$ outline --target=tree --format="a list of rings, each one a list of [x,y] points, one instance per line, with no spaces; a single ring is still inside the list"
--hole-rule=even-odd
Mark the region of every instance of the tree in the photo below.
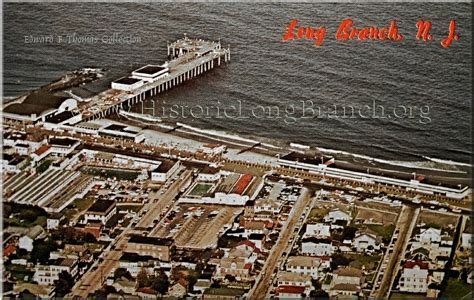
[[[41,240],[34,241],[33,246],[33,250],[31,253],[31,257],[33,261],[34,262],[38,262],[44,264],[46,264],[49,260],[50,254],[51,252],[56,250],[56,246],[55,242],[51,239],[50,238],[46,240],[45,241]]]
[[[149,286],[149,277],[147,272],[145,271],[147,270],[142,269],[137,275],[137,282],[139,286],[139,288],[145,287]]]
[[[170,283],[169,284],[168,278],[164,272],[160,272],[160,274],[159,274],[153,278],[151,283],[151,287],[163,295],[167,293]]]
[[[349,265],[350,261],[350,260],[343,255],[341,254],[334,254],[332,257],[331,265],[331,269],[334,270],[335,270],[340,266],[345,266]]]
[[[56,296],[60,297],[64,297],[65,295],[69,293],[74,285],[74,280],[70,274],[67,272],[63,271],[58,275],[59,279],[55,281],[55,286]]]
[[[123,277],[130,280],[133,278],[132,276],[127,269],[123,268],[117,268],[114,272],[114,278],[115,280],[119,279]]]
[[[235,282],[236,280],[235,276],[228,274],[226,274],[224,278],[226,280],[230,282]]]

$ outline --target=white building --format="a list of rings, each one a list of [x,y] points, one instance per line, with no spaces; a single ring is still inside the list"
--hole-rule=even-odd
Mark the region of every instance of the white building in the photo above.
[[[315,256],[329,256],[333,254],[334,253],[334,249],[332,243],[332,241],[328,239],[320,239],[312,237],[310,238],[304,238],[302,241],[302,248],[301,250],[303,254],[305,254]]]
[[[374,249],[379,249],[379,245],[377,242],[377,237],[374,235],[369,233],[365,233],[361,232],[362,233],[356,233],[356,234],[352,242],[354,248],[355,246],[356,250],[356,251],[361,252],[365,251],[369,249],[376,250]]]
[[[114,89],[128,91],[133,91],[137,89],[143,85],[144,84],[143,80],[137,78],[127,77],[123,77],[117,80],[116,80],[111,83],[111,88]]]
[[[425,229],[422,229],[419,235],[417,235],[416,239],[422,243],[425,244],[430,244],[434,242],[441,242],[441,229],[429,228]]]
[[[428,289],[429,272],[428,267],[429,269],[428,263],[418,260],[416,261],[409,261],[405,262],[399,282],[399,288],[401,292],[420,293],[426,293]]]
[[[328,225],[321,223],[317,223],[315,224],[307,224],[305,234],[304,232],[304,237],[312,237],[327,238],[331,236],[330,229],[331,229],[330,225]]]
[[[86,212],[84,216],[84,223],[87,223],[91,221],[100,221],[104,226],[112,216],[116,214],[116,205],[114,201],[106,200],[97,200]]]
[[[54,282],[59,279],[60,272],[66,272],[70,274],[73,278],[77,275],[78,269],[77,260],[66,258],[61,258],[56,261],[52,261],[47,265],[36,265],[33,280],[34,281],[41,285],[54,285]]]
[[[29,231],[19,239],[19,247],[20,249],[24,249],[29,252],[30,252],[34,249],[33,245],[34,241],[43,237],[44,235],[44,231],[42,227],[38,225],[34,226]]]
[[[351,218],[350,215],[342,211],[337,209],[338,210],[333,210],[328,213],[324,218],[324,220],[325,222],[334,223],[338,221],[341,221],[350,222]]]
[[[472,233],[468,233],[464,232],[461,236],[461,244],[464,250],[471,250],[472,248]]]
[[[171,177],[174,172],[176,172],[180,165],[180,161],[168,160],[163,160],[159,166],[154,170],[151,173],[151,177],[152,181],[157,182],[165,182]]]

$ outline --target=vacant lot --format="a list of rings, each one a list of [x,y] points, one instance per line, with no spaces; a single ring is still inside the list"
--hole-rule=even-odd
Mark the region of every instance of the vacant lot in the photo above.
[[[418,219],[418,223],[421,223],[430,224],[434,227],[445,228],[456,225],[458,218],[458,216],[454,215],[448,215],[446,214],[423,210],[420,214]]]
[[[390,212],[386,211],[384,212],[379,210],[366,208],[358,207],[358,211],[356,216],[355,219],[356,223],[376,223],[384,225],[393,224],[395,224],[397,217],[397,213]]]

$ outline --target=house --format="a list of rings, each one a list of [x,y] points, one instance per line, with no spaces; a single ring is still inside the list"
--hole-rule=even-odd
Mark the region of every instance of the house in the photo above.
[[[56,260],[50,260],[47,265],[41,265],[39,264],[35,266],[35,272],[33,276],[33,281],[34,281],[41,285],[54,285],[54,282],[59,279],[60,273],[65,272],[70,274],[73,278],[77,275],[78,271],[78,261],[74,259],[65,258],[61,258]]]
[[[314,279],[318,279],[318,271],[321,265],[321,259],[313,257],[303,256],[290,256],[287,261],[286,266],[287,271],[299,274],[310,275]]]
[[[425,229],[422,229],[418,235],[416,236],[416,240],[424,244],[430,244],[434,242],[441,242],[441,229],[429,228]]]
[[[133,235],[125,246],[124,252],[128,252],[146,256],[149,255],[156,259],[167,262],[170,261],[170,248],[172,244],[172,240],[168,239],[149,237],[142,236],[138,235]]]
[[[301,252],[308,255],[315,256],[329,256],[333,254],[334,253],[334,249],[331,240],[326,238],[327,239],[320,238],[310,237],[308,238],[303,238],[302,241],[302,245]]]
[[[28,161],[25,156],[21,156],[11,155],[6,153],[2,153],[2,165],[1,163],[2,172],[18,172],[28,164]]]
[[[65,221],[65,217],[63,214],[57,213],[52,213],[47,219],[47,230],[49,230],[58,229],[60,224],[64,219]]]
[[[20,249],[24,249],[30,253],[33,249],[33,244],[35,240],[40,239],[45,236],[44,235],[44,230],[41,226],[37,225],[28,230],[28,232],[19,239],[19,247]]]
[[[330,225],[322,224],[324,223],[319,223],[315,224],[307,224],[305,234],[304,232],[304,237],[313,237],[324,238],[328,238],[331,236],[330,229],[331,229]]]
[[[305,292],[306,288],[302,286],[287,286],[281,285],[283,286],[279,286],[276,290],[276,296],[280,299],[302,299],[302,296]]]
[[[223,278],[227,275],[234,276],[237,280],[241,281],[245,281],[250,279],[250,272],[252,268],[252,263],[247,263],[246,258],[242,257],[222,257],[220,262],[216,269],[216,278]]]
[[[426,293],[428,289],[429,269],[428,263],[424,261],[420,260],[409,260],[404,263],[399,282],[399,288],[401,292],[420,293]]]
[[[115,201],[99,199],[93,203],[91,207],[87,210],[84,216],[84,223],[91,221],[100,221],[104,225],[109,221],[112,216],[117,213]]]
[[[328,293],[331,298],[346,298],[363,296],[362,291],[362,285],[364,280],[362,271],[358,269],[350,267],[340,267],[333,272],[333,277]]]
[[[351,218],[352,217],[348,214],[338,209],[337,209],[329,212],[324,218],[324,222],[331,223],[336,223],[343,222],[347,223],[350,222]]]
[[[185,280],[181,279],[169,288],[167,296],[171,297],[180,298],[184,297],[187,293],[187,287],[188,283]]]
[[[274,200],[266,198],[263,198],[255,200],[254,209],[254,213],[269,212],[275,214],[281,213],[280,212],[283,206],[283,202],[278,200]]]
[[[363,252],[369,250],[375,250],[380,248],[379,241],[376,235],[372,233],[360,231],[355,234],[355,235],[352,242],[353,247],[356,248],[357,253],[358,252]]]
[[[160,165],[155,169],[151,172],[151,178],[153,182],[166,182],[179,167],[180,166],[180,162],[179,161],[166,159],[166,160],[161,161]]]
[[[311,279],[313,278],[309,275],[301,274],[290,272],[283,271],[278,273],[277,281],[278,287],[290,286],[297,287],[302,287],[304,288],[304,292],[307,296],[313,288]]]

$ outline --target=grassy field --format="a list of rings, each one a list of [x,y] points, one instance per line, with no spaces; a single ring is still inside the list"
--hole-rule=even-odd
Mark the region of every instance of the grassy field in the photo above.
[[[471,292],[471,285],[468,284],[463,282],[458,279],[452,278],[450,278],[447,285],[445,290],[440,294],[440,298],[447,299],[460,299],[465,296]]]
[[[212,184],[202,183],[197,183],[190,192],[189,195],[192,196],[202,197],[203,196],[212,188]]]
[[[351,266],[358,269],[362,269],[362,265],[363,267],[364,265],[366,270],[374,270],[376,269],[381,258],[381,256],[380,255],[376,255],[370,256],[362,254],[346,254],[344,256],[351,260],[350,265]]]
[[[383,226],[381,225],[366,225],[369,229],[374,231],[385,240],[390,240],[392,236],[395,229],[395,225],[391,224]]]

